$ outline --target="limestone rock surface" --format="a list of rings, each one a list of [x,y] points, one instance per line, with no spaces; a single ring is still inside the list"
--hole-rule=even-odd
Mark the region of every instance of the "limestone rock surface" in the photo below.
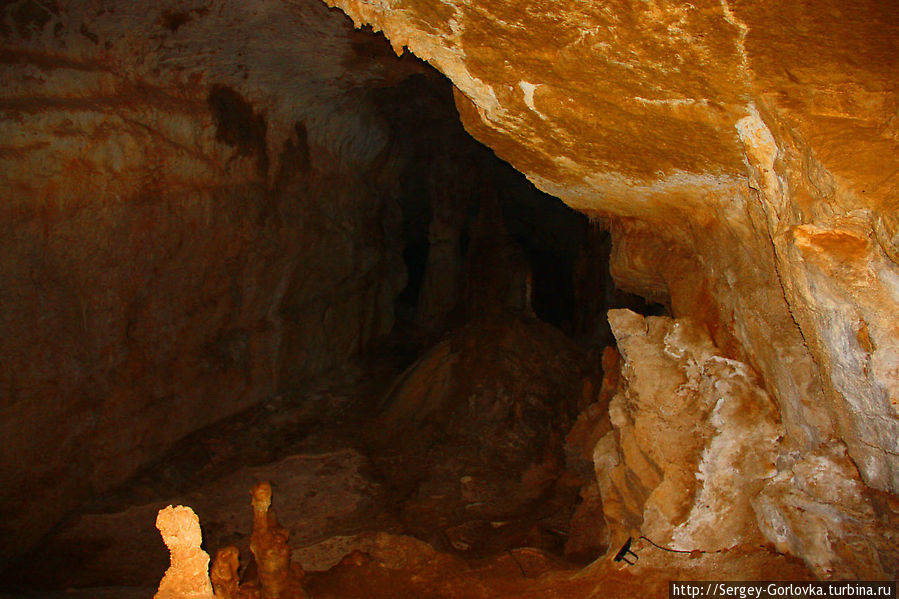
[[[803,557],[817,577],[860,580],[891,578],[899,568],[899,556],[896,524],[899,507],[895,501],[870,493],[859,479],[857,472],[842,446],[824,448],[812,455],[783,457],[778,473],[752,502],[757,515],[760,528],[779,550]]]
[[[621,542],[636,529],[658,544],[681,550],[714,551],[761,540],[751,502],[776,472],[777,440],[783,433],[774,403],[761,388],[746,365],[720,356],[704,331],[689,322],[659,317],[645,318],[626,310],[613,310],[608,314],[622,357],[622,384],[609,409],[614,430],[598,442],[594,455],[596,470],[608,522]]]
[[[887,579],[896,572],[895,508],[864,485],[841,444],[813,454],[789,451],[774,402],[758,383],[756,375],[746,364],[724,357],[703,329],[688,321],[642,316],[626,310],[613,310],[608,314],[622,357],[621,385],[609,408],[613,429],[595,445],[594,459],[603,508],[612,535],[611,547],[618,547],[628,537],[645,536],[653,542],[679,551],[717,551],[768,540],[779,550],[803,559],[816,575],[823,578]]]

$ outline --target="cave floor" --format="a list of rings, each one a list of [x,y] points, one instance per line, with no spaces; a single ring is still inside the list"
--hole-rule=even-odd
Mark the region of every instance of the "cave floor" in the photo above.
[[[292,558],[307,571],[304,587],[309,597],[601,597],[667,597],[669,579],[808,579],[805,567],[764,547],[740,547],[721,554],[681,554],[662,551],[638,539],[632,547],[640,556],[633,566],[597,554],[576,564],[562,558],[581,480],[563,471],[549,484],[539,480],[530,488],[493,487],[489,472],[509,468],[479,447],[464,447],[457,438],[441,444],[438,437],[410,435],[384,429],[378,411],[418,352],[407,343],[389,343],[347,367],[329,373],[195,433],[175,445],[166,457],[137,474],[128,484],[93,501],[54,530],[37,551],[18,562],[8,574],[16,588],[41,590],[18,591],[1,597],[151,597],[168,563],[168,554],[154,526],[156,511],[168,504],[191,505],[200,517],[206,550],[212,555],[225,545],[237,545],[243,562],[248,559],[251,524],[249,489],[258,480],[271,480],[277,517],[291,533]]]

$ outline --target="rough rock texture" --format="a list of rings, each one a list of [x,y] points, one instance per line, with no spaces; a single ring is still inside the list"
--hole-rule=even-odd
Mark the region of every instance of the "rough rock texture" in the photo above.
[[[659,317],[643,317],[626,310],[612,310],[608,314],[623,360],[621,389],[608,407],[614,430],[600,440],[594,452],[597,479],[616,548],[636,528],[654,542],[674,549],[712,551],[761,540],[751,502],[776,471],[777,441],[782,432],[775,405],[755,381],[752,371],[744,364],[720,356],[706,334],[692,323]]]
[[[158,592],[154,595],[154,599],[213,599],[213,589],[208,575],[209,555],[201,549],[202,535],[198,518],[191,508],[183,506],[169,506],[160,510],[157,517],[156,524],[163,539],[170,552],[170,565],[159,585]]]
[[[613,271],[621,287],[668,302],[676,316],[689,316],[708,325],[719,347],[756,368],[779,407],[789,444],[810,451],[836,437],[844,441],[865,482],[878,489],[899,492],[898,332],[894,318],[899,300],[896,209],[899,186],[899,123],[897,105],[899,19],[890,0],[818,0],[805,4],[716,0],[689,3],[627,0],[568,5],[456,0],[446,2],[326,0],[362,22],[384,31],[397,52],[406,47],[445,73],[458,86],[457,103],[467,129],[547,191],[574,207],[606,218],[615,240]]]
[[[802,558],[820,578],[890,578],[896,571],[895,510],[872,499],[842,448],[834,447],[813,454],[783,451],[782,430],[775,405],[746,364],[722,356],[703,329],[688,321],[657,317],[645,318],[626,310],[611,310],[608,315],[623,358],[620,390],[608,408],[614,428],[595,445],[594,461],[606,519],[611,529],[613,548],[621,545],[627,537],[644,535],[653,542],[680,551],[716,551],[767,539],[780,550]]]
[[[250,544],[250,548],[254,558],[262,599],[277,599],[283,596],[304,596],[301,590],[297,591],[291,589],[292,583],[297,582],[291,575],[290,561],[289,532],[279,524],[272,506],[272,491],[269,482],[260,482],[251,490],[254,523]],[[296,578],[301,579],[304,573],[299,569]]]
[[[636,591],[643,597],[666,597],[671,576],[681,579],[700,580],[738,575],[770,580],[806,580],[810,575],[800,565],[774,553],[755,548],[738,550],[726,554],[692,555],[685,559],[659,550],[639,540],[632,547],[641,554],[640,562],[626,569],[609,559],[600,560],[578,572],[539,549],[525,547],[509,550],[489,559],[472,562],[438,550],[417,538],[383,533],[367,533],[333,539],[326,549],[332,563],[303,577],[301,582],[280,596],[284,599],[300,599],[304,596],[365,599],[378,598],[390,599],[406,596],[426,599],[559,598],[572,599],[594,597],[599,587],[604,597],[619,598],[632,597]],[[213,564],[214,578],[228,586],[216,585],[217,599],[258,599],[265,594],[253,580],[250,566],[244,573],[245,580],[237,589],[235,552],[227,549],[219,553],[223,561]],[[319,548],[309,548],[302,554],[324,556]]]
[[[9,552],[25,549],[83,497],[118,484],[187,433],[267,397],[284,382],[336,365],[391,327],[394,301],[405,283],[398,209],[390,197],[403,158],[391,150],[391,128],[360,88],[390,84],[421,69],[414,61],[398,60],[383,41],[353,31],[347,18],[317,2],[163,2],[152,6],[130,2],[21,2],[5,2],[0,13],[0,182],[0,436],[0,507],[21,517],[0,522],[0,537],[18,543],[0,543],[0,566]]]
[[[896,210],[899,205],[899,21],[889,0],[819,0],[802,4],[719,0],[689,3],[624,0],[570,5],[453,0],[438,5],[414,0],[374,3],[357,0],[325,0],[386,34],[397,52],[406,47],[448,75],[458,87],[457,104],[467,129],[545,190],[602,221],[613,234],[612,273],[620,287],[666,304],[677,318],[687,317],[710,332],[720,359],[710,376],[732,377],[735,367],[748,382],[758,371],[763,392],[745,381],[742,392],[774,399],[785,439],[776,449],[769,431],[756,431],[769,442],[758,450],[767,458],[794,452],[811,457],[843,443],[863,482],[873,489],[899,493],[899,331],[895,317],[899,303],[899,277]],[[633,524],[649,519],[655,532],[676,543],[701,532],[685,510],[706,505],[696,485],[647,463],[638,486],[660,511],[634,513]],[[750,508],[741,498],[736,529],[724,527],[705,541],[715,547],[748,530]],[[704,444],[673,444],[679,454],[661,460],[675,469],[694,463]],[[648,450],[623,432],[622,447],[635,459]],[[826,564],[831,558],[813,557],[810,545],[795,541],[810,564]],[[835,507],[842,520],[855,517],[854,499]],[[851,487],[854,471],[840,467],[831,474]],[[762,468],[742,482],[756,493]],[[681,502],[673,511],[661,509],[669,492]],[[618,413],[621,431],[641,430]],[[688,426],[697,415],[687,411],[675,429]],[[700,392],[708,416],[714,405]],[[624,505],[619,516],[625,517],[635,506]]]
[[[675,544],[717,547],[756,534],[748,514],[777,546],[802,556],[820,577],[896,572],[890,547],[891,507],[899,487],[899,218],[898,18],[891,0],[815,0],[808,2],[621,0],[586,3],[328,0],[362,23],[384,30],[397,51],[406,45],[452,78],[465,127],[537,183],[612,232],[612,271],[620,287],[666,305],[681,325],[710,333],[676,361],[650,343],[643,350],[666,375],[647,390],[638,358],[625,358],[629,386],[621,397],[637,406],[657,392],[687,393],[683,380],[696,386],[698,413],[675,403],[677,414],[631,414],[612,403],[618,437],[600,442],[601,471],[639,473],[634,497],[602,508]],[[169,0],[151,7],[124,0],[12,0],[0,7],[0,181],[4,195],[0,218],[0,509],[20,516],[0,523],[0,558],[30,545],[80,499],[118,483],[187,432],[267,396],[281,384],[339,362],[389,328],[404,276],[395,192],[403,161],[390,142],[392,131],[362,88],[392,84],[421,69],[348,29],[342,15],[313,0]],[[507,277],[488,299],[510,295],[526,310],[530,276],[520,251],[503,242],[481,271],[484,282]],[[442,282],[456,290],[458,255],[451,243],[429,266],[453,272],[427,281],[423,314],[443,318]],[[724,395],[767,414],[754,428],[739,429],[712,392],[720,384]],[[456,214],[435,219],[434,247],[458,233]],[[555,465],[528,471],[522,488],[543,489]],[[480,407],[514,412],[516,403],[496,392]],[[643,429],[663,431],[674,440],[663,452]],[[744,443],[766,440],[750,465],[747,446],[715,441],[739,439]],[[483,480],[459,479],[461,491],[477,499]],[[732,506],[725,501],[729,484],[746,490]],[[811,508],[818,514],[803,531],[797,515]],[[747,468],[734,480],[719,461]],[[632,340],[660,334],[653,321]],[[458,528],[448,541],[464,545],[466,530]],[[684,472],[711,473],[701,486]]]
[[[210,572],[210,577],[214,590],[215,595],[217,599],[239,599],[240,589],[240,584],[238,572],[239,566],[239,550],[233,545],[217,550]]]
[[[600,596],[612,599],[624,599],[636,596],[662,599],[668,596],[668,582],[673,576],[680,580],[700,580],[721,577],[746,576],[758,579],[803,580],[809,577],[802,567],[775,555],[759,551],[676,559],[671,554],[648,547],[640,547],[641,563],[637,567],[624,569],[608,560],[602,560],[579,572],[570,570],[545,553],[531,548],[516,549],[474,564],[467,564],[458,559],[439,552],[415,539],[382,535],[368,552],[349,554],[337,567],[327,572],[311,574],[307,587],[313,597],[319,593],[341,598],[384,599],[406,596],[427,599],[585,599]]]
[[[460,165],[458,157],[446,157],[442,160],[433,162],[430,166],[431,175],[428,179],[428,194],[430,199],[431,215],[428,231],[428,244],[427,261],[418,298],[417,319],[424,327],[440,330],[458,307],[464,282],[464,255],[462,244],[471,192],[471,169],[466,169],[464,162]],[[434,176],[445,172],[449,176],[443,177]],[[453,181],[454,185],[446,186],[446,181]]]
[[[761,529],[779,550],[803,557],[812,571],[822,578],[867,579],[894,578],[899,568],[899,534],[895,525],[899,517],[899,505],[896,501],[870,493],[861,482],[853,465],[842,446],[823,448],[809,455],[787,457],[780,466],[778,473],[752,502]]]
[[[605,520],[599,482],[595,476],[594,451],[600,440],[613,429],[609,416],[609,404],[617,390],[620,372],[619,360],[621,354],[612,346],[605,348],[602,358],[603,381],[597,394],[590,379],[586,381],[582,395],[582,410],[565,439],[566,466],[570,474],[584,481],[580,490],[580,500],[572,517],[564,551],[566,559],[587,563],[609,550],[610,532]]]
[[[566,535],[577,488],[570,485],[566,474],[563,437],[570,427],[584,389],[595,389],[589,382],[595,367],[588,355],[556,329],[535,319],[509,315],[496,315],[489,319],[477,320],[449,334],[401,376],[383,400],[381,414],[373,421],[371,435],[387,452],[380,469],[389,471],[403,497],[400,516],[408,531],[468,557],[484,556],[521,545],[561,550],[559,531]]]
[[[239,550],[232,545],[218,551],[212,567],[212,582],[217,599],[305,599],[306,595],[301,586],[305,571],[297,564],[291,562],[291,551],[289,545],[289,532],[279,524],[272,506],[272,488],[268,482],[259,482],[251,490],[253,517],[253,528],[250,545],[254,568],[244,570],[244,581],[238,577],[238,566]]]

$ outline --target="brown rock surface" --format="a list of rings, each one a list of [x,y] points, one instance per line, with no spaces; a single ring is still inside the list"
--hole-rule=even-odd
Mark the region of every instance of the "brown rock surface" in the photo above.
[[[576,414],[584,380],[592,377],[595,366],[587,354],[555,328],[534,319],[510,314],[496,316],[475,321],[449,334],[399,377],[382,402],[382,408],[369,434],[382,449],[378,467],[387,472],[402,493],[401,517],[408,531],[467,557],[486,556],[520,544],[559,551],[567,530],[577,489],[571,486],[565,467],[564,436]]]
[[[218,550],[212,563],[210,577],[216,599],[240,599],[239,578],[238,572],[239,566],[239,550],[233,546],[228,546]]]
[[[305,596],[300,585],[303,574],[302,569],[291,569],[291,551],[289,545],[289,532],[279,524],[272,506],[272,489],[268,482],[256,483],[251,492],[253,515],[253,531],[250,542],[250,549],[253,555],[260,588],[260,599],[286,599],[290,598],[303,599]]]
[[[605,518],[599,483],[596,477],[594,465],[594,450],[601,439],[613,429],[609,416],[609,404],[617,390],[620,374],[619,363],[620,355],[614,347],[605,347],[602,358],[603,378],[599,392],[595,392],[591,379],[585,379],[582,400],[583,409],[565,439],[566,463],[569,475],[583,481],[579,495],[579,502],[572,516],[564,551],[565,558],[582,563],[589,563],[609,550],[610,532]]]
[[[303,585],[310,597],[384,599],[407,596],[425,599],[520,598],[525,597],[571,599],[594,597],[600,588],[604,597],[668,597],[668,580],[699,580],[742,577],[772,580],[808,580],[810,574],[796,561],[758,547],[740,547],[725,553],[679,555],[661,551],[640,539],[632,545],[641,557],[634,566],[619,565],[610,558],[599,560],[579,572],[537,548],[515,548],[491,558],[472,562],[440,551],[419,539],[384,533],[366,533],[361,535],[329,540],[326,547],[311,547],[301,552],[305,557],[330,555],[327,567],[307,573]],[[239,592],[255,597],[256,588],[249,584]]]
[[[390,529],[393,523],[385,512],[384,489],[366,474],[369,464],[358,452],[346,449],[327,453],[296,455],[263,466],[241,469],[228,476],[179,496],[108,513],[85,513],[66,524],[28,565],[29,569],[17,573],[26,581],[44,588],[56,588],[62,585],[78,588],[113,585],[146,586],[155,584],[165,565],[165,553],[149,523],[161,506],[174,502],[193,505],[202,519],[206,544],[213,554],[220,549],[233,544],[247,559],[251,555],[249,534],[253,529],[253,517],[248,490],[261,480],[271,480],[278,494],[275,501],[279,516],[295,547],[314,545],[336,535],[344,535],[370,527]],[[52,572],[47,572],[47,564],[53,564]]]
[[[253,516],[253,527],[250,543],[250,549],[253,559],[249,567],[243,570],[243,576],[238,575],[239,550],[231,545],[218,551],[212,566],[212,582],[217,599],[305,599],[306,595],[302,587],[304,571],[298,564],[291,562],[291,551],[289,545],[289,531],[279,524],[272,506],[272,487],[267,481],[255,484],[250,494]]]
[[[0,438],[0,507],[22,515],[0,522],[0,538],[18,541],[0,543],[0,570],[10,552],[26,549],[82,499],[117,485],[188,433],[268,397],[284,382],[339,364],[393,325],[393,301],[405,283],[397,209],[390,197],[402,157],[389,158],[391,130],[359,88],[394,82],[422,68],[394,57],[385,42],[373,43],[353,30],[347,18],[315,1],[292,3],[90,3],[19,0],[0,7],[0,196]]]

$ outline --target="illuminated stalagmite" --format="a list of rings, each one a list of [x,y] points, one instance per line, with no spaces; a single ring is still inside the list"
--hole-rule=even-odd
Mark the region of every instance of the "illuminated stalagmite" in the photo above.
[[[213,599],[213,589],[208,575],[209,556],[201,547],[202,538],[199,520],[191,508],[183,506],[169,506],[159,511],[156,524],[163,539],[170,552],[171,565],[164,576],[153,599]]]

